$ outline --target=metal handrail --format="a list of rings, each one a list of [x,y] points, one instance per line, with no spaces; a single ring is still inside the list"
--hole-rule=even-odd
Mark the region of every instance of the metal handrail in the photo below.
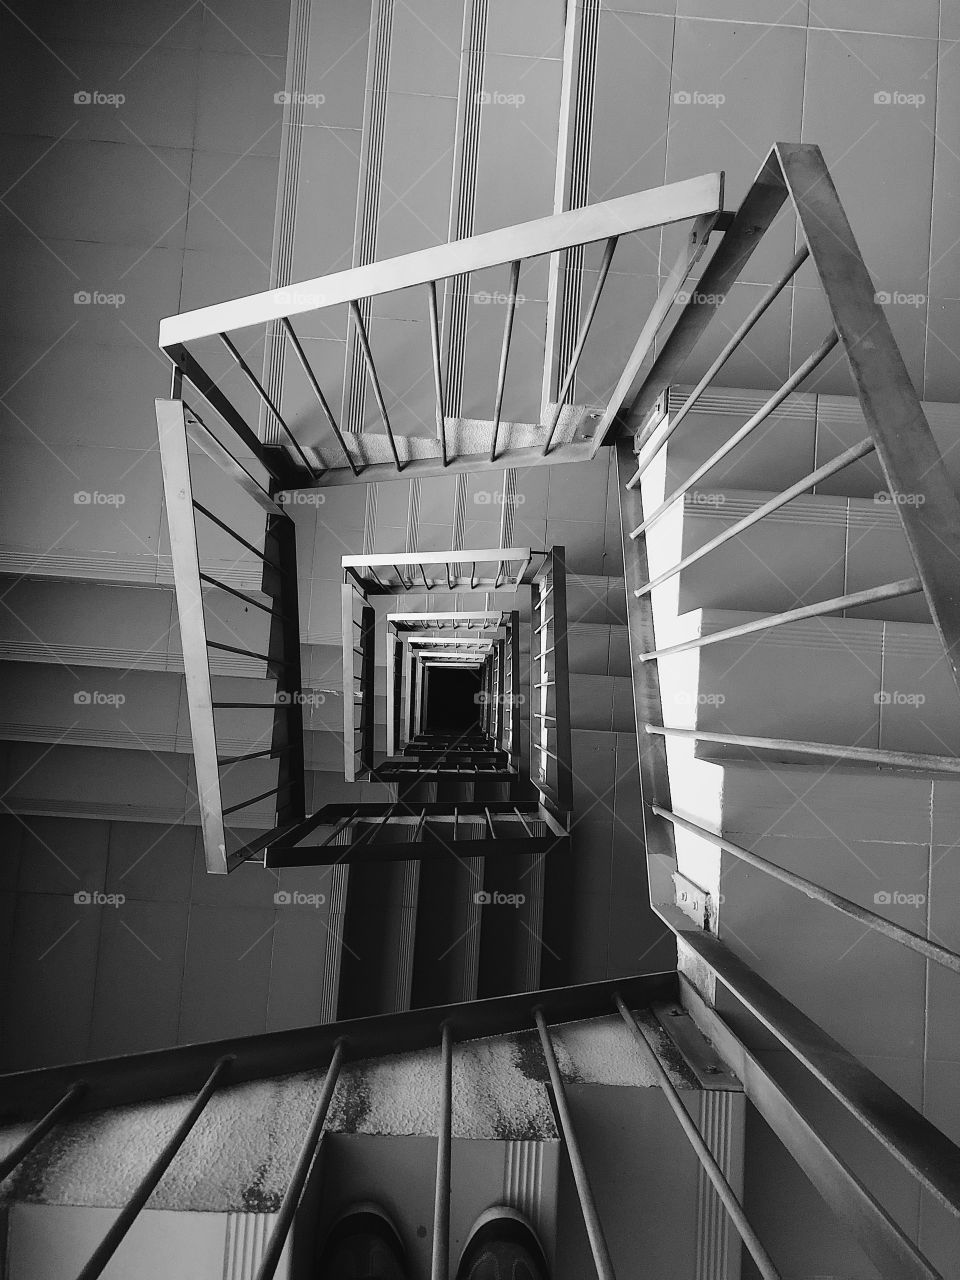
[[[960,505],[818,147],[782,143],[774,148],[702,275],[697,295],[689,301],[619,421],[633,437],[617,445],[637,722],[650,736],[639,746],[652,907],[682,940],[697,982],[682,981],[682,1002],[743,1084],[750,1100],[835,1210],[855,1224],[860,1242],[880,1273],[929,1278],[940,1274],[827,1143],[819,1116],[804,1115],[798,1097],[787,1098],[718,1011],[710,980],[715,977],[953,1215],[960,1218],[960,1151],[907,1103],[727,949],[716,935],[722,928],[722,904],[682,876],[677,861],[675,831],[695,838],[704,868],[719,868],[721,853],[943,968],[960,974],[960,954],[682,814],[685,796],[672,797],[666,742],[714,743],[734,748],[738,759],[812,757],[836,763],[946,775],[960,773],[960,760],[947,756],[667,725],[650,719],[663,714],[657,660],[794,623],[922,592],[956,684],[960,690],[960,600],[956,591],[955,552],[960,543]],[[660,646],[654,641],[652,592],[798,498],[871,453],[876,454],[889,492],[910,502],[893,501],[915,566],[912,576]],[[796,390],[833,350],[842,352],[851,371],[868,429],[866,437],[772,496],[669,566],[649,573],[646,540],[661,515],[695,488]],[[816,269],[830,310],[831,333],[752,417],[672,490],[645,510],[639,486],[667,447],[743,341],[808,258]],[[689,390],[672,402],[669,390],[777,214],[789,199],[798,215],[801,246]],[[662,606],[676,609],[674,596],[666,596]]]

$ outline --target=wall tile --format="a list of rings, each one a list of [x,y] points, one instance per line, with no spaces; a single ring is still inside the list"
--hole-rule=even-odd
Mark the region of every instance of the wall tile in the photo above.
[[[72,900],[74,893],[85,891],[89,893],[104,888],[108,848],[109,824],[93,821],[77,823],[65,819],[33,817],[28,819],[21,836],[21,861],[18,888],[21,893],[67,894]]]
[[[5,213],[1,224],[6,234],[51,239],[76,239],[149,249],[159,245],[183,245],[190,158],[189,151],[165,148],[154,151],[140,146],[119,146],[106,142],[75,142],[67,137],[45,156],[49,143],[46,139],[6,138],[0,148],[0,161],[7,184],[17,182],[6,201],[13,213]],[[69,200],[62,199],[64,190],[72,193]]]
[[[179,1038],[182,1043],[232,1036],[257,1034],[265,1030],[270,967],[276,912],[271,901],[270,909],[196,905],[191,908],[184,976],[184,995],[181,1007]],[[272,877],[263,876],[264,881],[272,882]]]
[[[264,4],[254,0],[231,0],[229,5],[203,6],[203,20],[201,40],[203,49],[222,50],[238,54],[242,52],[254,55],[284,55],[287,47],[289,14],[289,0],[282,0],[278,3]],[[364,10],[365,6],[361,4],[357,8]]]
[[[894,0],[811,0],[809,24],[813,28],[821,27],[937,38],[939,23],[939,0],[917,0],[906,6]]]
[[[235,155],[279,155],[283,107],[276,97],[284,92],[284,60],[280,58],[254,58],[236,54],[205,52],[201,56],[196,145],[199,150],[231,153]]]
[[[92,1058],[168,1047],[176,1043],[189,909],[187,903],[169,904],[128,901],[120,907],[103,907],[89,1050]]]
[[[152,824],[117,822],[110,824],[109,853],[105,884],[107,892],[122,893],[130,900],[185,902],[190,896],[195,862],[201,857],[198,828],[181,826],[169,828]]]
[[[78,904],[65,895],[21,892],[17,902],[7,1003],[4,1012],[4,1065],[7,1070],[25,1069],[33,1066],[83,1060],[87,1055],[101,914],[107,907]]]
[[[924,293],[928,262],[936,88],[936,44],[931,41],[897,39],[891,36],[847,34],[811,31],[807,56],[803,140],[819,144],[867,264],[882,289]],[[924,99],[917,105],[875,99],[895,93]],[[891,173],[898,176],[891,186]]]

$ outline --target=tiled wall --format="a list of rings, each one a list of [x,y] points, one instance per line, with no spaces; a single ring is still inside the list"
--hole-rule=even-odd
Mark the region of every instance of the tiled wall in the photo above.
[[[327,935],[325,904],[274,902],[279,887],[316,895],[330,891],[323,868],[289,873],[278,879],[258,866],[245,866],[226,879],[206,876],[197,827],[71,819],[0,818],[0,967],[4,976],[0,993],[0,1069],[8,1070],[286,1028],[318,1020]]]
[[[289,5],[241,0],[185,5],[176,0],[134,0],[121,6],[23,3],[0,13],[0,32],[8,69],[0,89],[3,114],[0,230],[7,301],[0,321],[3,352],[2,465],[5,483],[0,541],[26,559],[49,550],[54,558],[86,550],[152,561],[162,542],[161,497],[153,398],[170,390],[169,364],[157,349],[157,328],[162,315],[268,286],[282,113],[273,96],[283,90]],[[76,492],[116,495],[123,501],[74,503]]]
[[[886,309],[916,387],[929,399],[956,401],[960,392],[960,345],[956,339],[960,289],[960,213],[957,201],[960,143],[960,4],[955,0],[843,0],[601,0],[595,58],[597,71],[589,171],[589,199],[598,200],[723,167],[727,176],[727,207],[735,207],[774,141],[802,141],[820,144],[879,291],[907,296]],[[727,385],[774,387],[820,342],[828,319],[809,263],[720,377]],[[632,273],[597,316],[608,342],[586,355],[580,397],[600,399],[611,384],[611,357],[625,350],[620,321],[628,315],[628,299],[650,294],[676,254],[676,235],[668,235],[625,260],[619,248],[614,268]],[[698,375],[792,252],[794,220],[782,215],[776,229],[748,267],[747,283],[736,289],[722,312],[723,322],[690,363]],[[840,354],[833,356],[808,388],[847,393],[851,390]]]

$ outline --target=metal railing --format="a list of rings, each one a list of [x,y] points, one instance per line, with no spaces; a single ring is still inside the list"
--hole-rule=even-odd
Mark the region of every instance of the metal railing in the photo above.
[[[663,723],[658,660],[795,623],[922,593],[955,682],[960,689],[960,594],[957,590],[956,557],[960,541],[960,505],[821,154],[815,145],[778,144],[740,207],[641,387],[619,416],[618,470],[647,859],[652,906],[681,940],[681,951],[701,974],[733,996],[949,1213],[960,1218],[960,1151],[914,1108],[720,942],[723,913],[716,901],[679,873],[674,833],[683,831],[721,854],[950,971],[960,972],[960,954],[674,811],[666,743],[682,739],[740,749],[745,758],[784,762],[823,760],[955,776],[960,763],[946,756],[679,727]],[[660,645],[654,636],[654,594],[661,587],[799,497],[875,453],[915,567],[912,575]],[[847,360],[866,423],[866,437],[771,497],[662,571],[650,573],[647,542],[664,514],[711,476],[718,465],[753,436],[835,349]],[[681,999],[743,1085],[748,1097],[833,1210],[847,1222],[881,1275],[932,1278],[939,1272],[841,1157],[804,1089],[784,1086],[738,1038],[728,1020],[684,977]],[[831,324],[814,350],[752,416],[662,500],[645,509],[640,487],[655,458],[692,423],[691,412],[808,257],[818,273]],[[689,393],[674,410],[669,390],[782,206],[789,200],[797,215],[802,245],[729,338]],[[777,1274],[765,1263],[753,1254],[762,1274]]]
[[[274,845],[267,858],[268,867],[332,865],[340,863],[418,860],[422,858],[513,857],[547,854],[566,847],[567,833],[545,806],[529,801],[492,801],[359,803],[330,804],[317,812],[318,825],[332,828],[317,844]],[[532,824],[544,824],[546,832],[535,831]]]
[[[566,573],[563,547],[553,547],[534,582],[531,611],[532,627],[530,682],[531,780],[556,812],[568,814],[573,806],[573,785],[569,701],[569,667],[567,651]]]
[[[175,1155],[187,1143],[203,1111],[222,1088],[298,1072],[324,1071],[323,1083],[254,1280],[272,1280],[301,1203],[307,1183],[322,1149],[332,1102],[345,1067],[352,1062],[436,1047],[441,1086],[431,1280],[448,1277],[448,1210],[452,1178],[451,1115],[455,1109],[450,1063],[457,1042],[536,1029],[540,1038],[556,1104],[563,1117],[562,1136],[572,1160],[579,1159],[577,1133],[566,1104],[566,1085],[557,1067],[550,1025],[604,1016],[619,1010],[624,1018],[677,998],[677,974],[653,974],[564,988],[525,993],[205,1044],[200,1044],[0,1076],[0,1122],[30,1126],[23,1139],[0,1163],[0,1176],[10,1176],[54,1128],[81,1115],[183,1095],[192,1098],[174,1132],[121,1209],[116,1221],[78,1274],[78,1280],[96,1280],[114,1257]],[[577,1189],[592,1245],[604,1238],[596,1207],[581,1161]]]
[[[369,594],[394,595],[476,591],[514,591],[532,580],[534,558],[541,562],[544,553],[513,547],[388,554],[346,555],[342,557],[343,572]]]
[[[173,567],[204,849],[208,873],[226,873],[260,850],[259,839],[232,838],[225,817],[246,812],[262,800],[275,797],[275,832],[304,818],[304,778],[296,546],[294,524],[277,500],[281,473],[261,451],[246,465],[230,453],[181,399],[157,401],[157,420],[168,530]],[[262,514],[263,529],[259,547],[236,531],[237,513],[233,509],[217,514],[215,498],[200,502],[195,493],[190,444],[215,464],[230,482],[229,493],[251,503]],[[253,559],[260,583],[255,596],[210,573],[209,558],[201,553],[205,535],[217,531],[226,535],[240,552],[236,564]],[[256,698],[214,698],[209,652],[229,654],[263,667]],[[228,756],[218,745],[218,713],[237,709],[261,713],[251,750]],[[263,625],[263,648],[255,649],[214,610],[210,597],[239,599]],[[223,788],[227,777],[240,798],[225,806]],[[211,622],[233,642],[211,639]],[[197,527],[198,514],[203,520],[203,535]]]
[[[252,445],[257,434],[210,369],[212,359],[223,352],[255,396],[278,441],[287,477],[307,486],[435,469],[560,460],[593,455],[642,367],[686,277],[696,263],[722,213],[723,175],[709,174],[330,275],[166,318],[160,325],[160,345],[182,375],[237,434]],[[545,406],[532,448],[500,448],[503,410],[521,271],[529,262],[595,243],[605,245],[599,277],[553,403]],[[593,323],[618,242],[629,235],[677,223],[693,225],[659,295],[593,439],[555,443],[555,436]],[[448,439],[460,418],[449,417],[443,365],[451,359],[444,317],[470,285],[471,274],[499,266],[507,269],[507,301],[496,383],[490,390],[490,442],[460,456]],[[430,353],[410,343],[403,360],[409,367],[432,366],[435,440],[417,441],[395,430],[387,400],[393,398],[378,366],[370,336],[372,301],[407,289],[421,292]],[[307,353],[309,341],[293,322],[315,318],[337,333],[343,310],[377,407],[381,432],[347,432]],[[279,404],[249,363],[248,354],[265,333],[270,351],[282,361],[288,351],[304,373],[316,403],[317,419],[293,430]],[[370,459],[379,439],[387,442],[390,458]],[[583,426],[586,411],[573,414],[573,426]],[[421,434],[428,423],[415,423]]]

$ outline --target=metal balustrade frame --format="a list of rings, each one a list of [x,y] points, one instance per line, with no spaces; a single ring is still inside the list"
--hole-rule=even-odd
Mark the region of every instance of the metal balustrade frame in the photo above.
[[[795,761],[811,758],[951,775],[960,767],[953,758],[725,732],[715,733],[663,724],[658,658],[874,602],[922,592],[956,684],[960,690],[960,589],[956,568],[960,545],[960,506],[819,148],[806,144],[775,145],[700,278],[698,288],[661,347],[644,382],[616,417],[618,471],[645,846],[652,907],[676,934],[686,973],[681,984],[682,1002],[740,1080],[748,1097],[833,1210],[846,1221],[881,1274],[933,1278],[937,1271],[831,1146],[812,1108],[809,1090],[777,1080],[737,1037],[732,1020],[713,1007],[713,984],[718,984],[768,1031],[950,1213],[960,1218],[960,1148],[723,945],[720,905],[679,874],[673,828],[686,830],[762,874],[959,974],[960,955],[683,817],[673,808],[666,750],[671,737],[741,748],[749,758]],[[915,565],[915,575],[662,647],[656,643],[651,595],[663,583],[858,460],[875,451]],[[867,427],[867,436],[654,577],[650,573],[645,541],[651,526],[764,422],[834,349],[843,354],[852,375]],[[806,260],[815,266],[833,325],[817,348],[753,416],[653,511],[644,511],[640,485],[646,468],[688,420],[690,411]],[[679,382],[685,364],[776,216],[789,200],[798,217],[801,247],[735,330],[679,408],[671,413],[670,386]]]
[[[715,172],[311,280],[165,318],[160,325],[159,344],[175,367],[251,450],[277,453],[284,483],[292,487],[380,479],[396,475],[585,459],[593,455],[604,441],[611,418],[631,389],[680,290],[722,216],[723,175]],[[581,322],[574,350],[557,389],[555,403],[545,406],[541,423],[544,439],[533,448],[497,449],[518,293],[523,264],[541,257],[551,258],[592,243],[604,244],[603,264],[595,292]],[[552,443],[584,350],[619,239],[631,234],[686,222],[692,226],[636,343],[606,412],[591,438],[582,438],[587,412],[575,413],[581,428],[579,441]],[[452,455],[449,448],[443,368],[449,356],[444,318],[458,292],[469,288],[470,274],[498,266],[509,270],[508,298],[497,378],[490,395],[492,439],[490,454]],[[387,401],[392,393],[383,385],[367,327],[372,299],[410,288],[422,291],[430,336],[438,458],[414,458],[404,437],[395,433]],[[293,320],[322,313],[336,326],[339,317],[330,308],[346,309],[376,403],[393,462],[368,462],[362,435],[345,433],[312,365]],[[295,432],[237,344],[249,349],[263,333],[289,349],[306,376],[316,401],[317,421]],[[253,390],[282,447],[268,450],[198,357],[197,350],[206,339],[220,344]],[[410,357],[427,363],[425,350]]]
[[[263,841],[304,819],[304,770],[296,548],[294,522],[276,500],[279,476],[268,471],[265,484],[228,451],[181,399],[157,400],[156,407],[163,485],[190,719],[197,792],[207,872],[224,875],[263,848],[261,839],[232,838],[224,817],[250,809],[256,802],[275,795],[275,825],[262,836]],[[233,482],[242,501],[252,501],[264,515],[263,545],[260,549],[232,530],[228,513],[220,515],[196,498],[191,463],[191,444],[198,448]],[[241,550],[262,563],[260,600],[205,572],[197,515],[229,535]],[[238,597],[270,618],[267,652],[251,650],[239,635],[235,645],[209,639],[208,632],[211,591]],[[209,658],[210,649],[264,663],[264,673],[251,700],[226,701],[214,699]],[[218,746],[217,711],[233,707],[264,712],[258,739],[250,752],[225,757]],[[242,780],[244,763],[277,760],[276,786],[255,794],[251,786],[243,801],[224,807],[222,784],[225,770]]]

